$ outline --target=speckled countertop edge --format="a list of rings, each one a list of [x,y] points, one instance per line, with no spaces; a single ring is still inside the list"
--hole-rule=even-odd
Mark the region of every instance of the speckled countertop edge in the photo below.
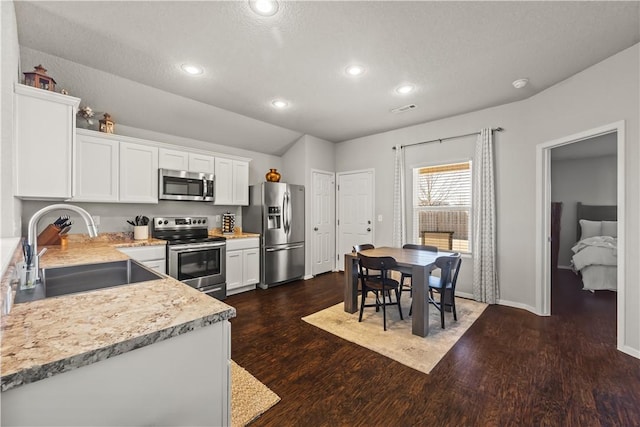
[[[235,308],[234,310],[215,314],[141,336],[132,338],[122,342],[97,349],[92,350],[70,357],[58,360],[42,365],[37,365],[3,376],[0,386],[0,390],[3,392],[19,386],[31,383],[82,367],[140,348],[216,323],[222,320],[227,320],[235,316]]]
[[[198,298],[206,305],[211,307],[207,315],[198,315],[196,318],[150,332],[136,334],[134,330],[126,332],[135,336],[105,345],[57,358],[53,357],[43,363],[33,363],[26,366],[20,366],[16,369],[12,369],[6,361],[11,358],[12,354],[5,354],[5,346],[3,341],[2,355],[2,377],[0,387],[0,391],[6,391],[21,385],[30,383],[84,366],[194,330],[221,321],[235,317],[236,313],[234,308],[216,300],[209,300],[209,296],[203,295],[198,291],[171,278],[167,277],[161,280],[146,282],[152,286],[156,283],[164,283],[182,291],[190,298]],[[134,241],[126,236],[108,236],[95,242],[89,243],[88,247],[100,248],[105,253],[109,253],[108,246],[113,251],[114,257],[118,258],[124,255],[116,248],[166,244],[163,240],[151,239],[144,241]],[[8,268],[2,278],[2,290],[6,292],[7,287],[11,286],[12,268]],[[103,293],[116,292],[109,288],[104,290],[89,293],[77,294],[85,298],[98,298]],[[11,313],[7,316],[2,316],[2,340],[7,339],[7,320]],[[21,252],[20,248],[16,248],[16,252],[12,258],[12,264],[20,260]],[[77,237],[76,242],[83,246],[85,242],[81,237]],[[54,255],[57,248],[53,248],[49,256]],[[100,256],[96,262],[105,261]],[[86,258],[75,264],[87,262]],[[213,304],[208,304],[216,301],[218,308]],[[62,264],[74,265],[67,261]],[[53,297],[49,302],[57,299]],[[50,262],[55,265],[55,261]]]

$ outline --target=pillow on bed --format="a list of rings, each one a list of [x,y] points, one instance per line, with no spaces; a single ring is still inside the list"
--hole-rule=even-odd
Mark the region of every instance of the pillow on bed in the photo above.
[[[602,236],[602,221],[593,221],[581,219],[579,223],[581,227],[581,235],[580,240],[596,236]]]
[[[617,237],[617,221],[602,221],[602,229],[601,231],[603,236],[606,236]]]

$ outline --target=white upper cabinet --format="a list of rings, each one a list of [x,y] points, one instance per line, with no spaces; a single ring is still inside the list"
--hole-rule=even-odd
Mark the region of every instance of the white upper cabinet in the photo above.
[[[181,170],[181,171],[189,169],[189,154],[185,151],[181,151],[168,149],[164,148],[159,148],[159,168],[177,170]]]
[[[232,159],[215,157],[215,192],[214,205],[233,205],[233,182]]]
[[[186,171],[208,173],[214,174],[214,156],[209,155],[176,150],[164,148],[159,148],[159,168]]]
[[[248,190],[249,170],[247,161],[216,157],[215,160],[215,199],[214,204],[219,205],[248,205]]]
[[[15,196],[24,198],[45,199],[69,199],[72,195],[72,154],[76,112],[81,99],[19,84],[15,84],[15,167],[16,171],[15,188]]]
[[[249,206],[249,163],[245,161],[234,160],[232,169],[233,171],[233,198],[234,204]]]
[[[189,171],[193,172],[197,172],[214,174],[215,170],[215,159],[213,156],[194,153],[189,153]]]
[[[76,138],[75,163],[75,185],[73,201],[99,202],[119,202],[119,141],[87,135],[78,132]]]
[[[151,146],[127,142],[120,142],[120,162],[119,181],[120,195],[119,199],[121,202],[140,203],[158,203],[158,148]]]

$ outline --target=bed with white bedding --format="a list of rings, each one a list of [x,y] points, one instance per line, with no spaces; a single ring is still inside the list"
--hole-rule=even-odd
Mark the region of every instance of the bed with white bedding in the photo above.
[[[572,262],[574,270],[580,273],[583,283],[583,289],[592,291],[599,290],[617,290],[617,206],[603,206],[585,205],[578,203],[577,211],[578,215],[578,235],[580,239],[572,248],[573,253]]]

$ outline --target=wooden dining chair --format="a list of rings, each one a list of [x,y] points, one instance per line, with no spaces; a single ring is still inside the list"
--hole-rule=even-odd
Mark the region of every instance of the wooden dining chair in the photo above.
[[[370,249],[375,249],[375,246],[372,244],[367,244],[369,243],[365,244],[362,244],[353,246],[352,251],[358,254],[362,251]],[[377,271],[371,271],[367,273],[371,275],[375,275],[379,276],[381,272]]]
[[[400,292],[405,291],[412,291],[411,285],[405,285],[405,279],[411,279],[412,275],[412,269],[409,267],[399,267],[399,271],[401,272],[400,285]],[[435,246],[414,244],[405,244],[402,249],[409,249],[420,250],[437,253],[439,249]]]
[[[399,282],[389,277],[388,271],[398,269],[397,263],[393,257],[370,257],[360,254],[359,257],[359,268],[362,281],[362,291],[359,318],[360,323],[362,320],[363,312],[365,307],[375,307],[377,312],[382,306],[383,318],[383,327],[386,332],[386,304],[385,296],[388,296],[391,303],[391,289],[395,292],[396,302],[392,305],[397,305],[401,320],[403,319],[402,310],[400,305]],[[370,304],[366,304],[366,300],[369,290],[375,294],[375,302]],[[371,271],[379,271],[380,275],[372,275]]]
[[[436,307],[440,311],[441,325],[441,329],[445,328],[444,314],[447,307],[451,307],[454,320],[457,321],[457,315],[455,301],[455,291],[457,279],[461,264],[461,258],[460,254],[453,254],[455,255],[438,257],[435,262],[435,266],[441,270],[440,277],[429,276],[429,289],[428,302]],[[434,292],[439,294],[439,299],[437,302],[434,297]]]

